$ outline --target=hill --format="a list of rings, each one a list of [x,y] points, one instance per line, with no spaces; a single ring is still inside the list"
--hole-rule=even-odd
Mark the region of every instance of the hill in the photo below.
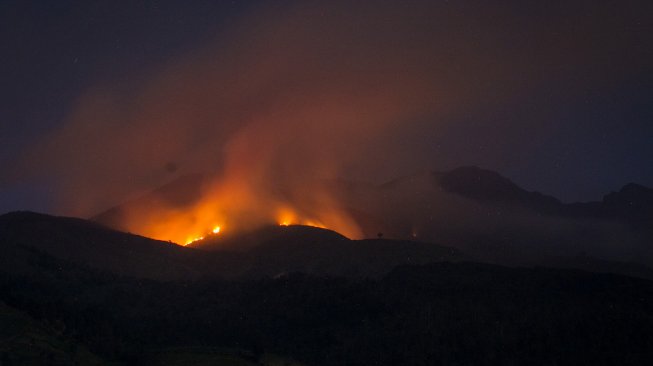
[[[16,212],[0,216],[0,246],[4,254],[0,259],[3,270],[10,273],[27,274],[55,270],[65,262],[125,276],[163,280],[189,280],[203,278],[245,278],[271,276],[298,271],[319,275],[356,276],[363,277],[384,275],[398,265],[427,263],[447,260],[456,261],[468,258],[456,250],[429,243],[391,240],[372,240],[352,241],[333,231],[305,226],[272,226],[234,236],[218,237],[194,243],[193,247],[185,247],[113,230],[93,222],[74,218],[58,217],[28,212]]]
[[[572,265],[577,268],[596,269],[649,276],[649,267],[653,265],[653,217],[652,190],[636,184],[628,184],[618,191],[606,194],[601,201],[564,204],[552,196],[525,190],[507,178],[493,171],[470,166],[443,172],[424,172],[397,179],[379,186],[338,180],[325,183],[340,204],[357,223],[365,238],[376,238],[378,233],[384,233],[384,238],[412,242],[435,243],[458,250],[480,261],[510,265]],[[201,197],[202,179],[193,176],[180,179],[128,204],[109,210],[135,214],[139,217],[154,218],[158,212],[152,202],[166,202],[181,210]],[[94,219],[113,228],[122,228],[114,219],[119,216],[101,214]],[[254,238],[241,236],[241,245],[247,247]]]
[[[165,280],[191,279],[220,272],[216,265],[221,259],[228,259],[225,254],[220,258],[215,258],[199,251],[173,244],[113,230],[93,222],[75,218],[59,217],[29,212],[14,212],[0,216],[0,246],[4,254],[0,258],[0,263],[5,271],[20,273],[28,273],[41,270],[38,259],[46,255],[67,262],[75,263],[120,275]]]
[[[508,179],[495,172],[472,166],[458,168],[448,172],[434,174],[439,185],[447,191],[468,198],[481,201],[517,205],[527,208],[539,213],[558,216],[615,219],[631,223],[653,222],[653,189],[633,183],[626,184],[619,191],[606,194],[601,201],[568,204],[564,204],[557,199],[537,192],[530,192],[523,189]]]
[[[249,275],[262,276],[273,276],[293,272],[300,272],[312,274],[357,277],[382,276],[398,265],[405,264],[421,264],[445,261],[461,261],[470,258],[457,250],[435,244],[403,240],[370,239],[366,240],[351,240],[333,231],[309,226],[292,225],[290,226],[267,226],[254,231],[224,237],[218,236],[192,243],[193,248],[220,252],[225,250],[243,252],[253,261]]]
[[[115,231],[85,220],[21,212],[0,216],[0,243],[2,250],[0,273],[0,322],[4,322],[0,347],[11,362],[46,357],[54,362],[85,359],[90,364],[187,364],[192,363],[263,364],[272,362],[310,365],[373,364],[383,365],[464,364],[553,364],[640,365],[653,358],[653,341],[647,335],[653,333],[653,282],[632,277],[553,268],[513,267],[459,261],[470,257],[452,249],[428,243],[384,239],[350,240],[333,231],[305,226],[276,226],[195,243],[198,248],[187,248]],[[571,261],[588,265],[614,265],[579,256]],[[564,264],[567,258],[547,258]]]
[[[479,260],[508,264],[531,263],[542,257],[572,257],[582,256],[605,260],[653,265],[653,248],[649,245],[653,240],[653,190],[636,184],[628,184],[618,191],[606,194],[602,201],[567,204],[541,193],[527,191],[499,173],[471,166],[440,172],[425,172],[397,179],[378,186],[338,180],[324,183],[348,213],[358,224],[365,238],[375,238],[380,231],[386,238],[437,243],[463,251]],[[205,179],[200,176],[185,176],[138,199],[116,207],[96,216],[94,220],[116,229],[125,229],[125,223],[120,221],[121,215],[135,215],[149,222],[157,213],[156,206],[162,203],[181,209],[199,201]]]
[[[535,268],[513,268],[477,263],[438,263],[420,266],[401,266],[384,276],[374,279],[315,276],[292,272],[281,277],[232,281],[214,280],[167,282],[132,279],[72,266],[48,275],[10,276],[0,271],[0,300],[43,321],[59,324],[63,337],[71,337],[104,359],[120,364],[151,364],[155,362],[229,361],[235,364],[260,364],[273,353],[309,365],[364,365],[483,364],[634,365],[647,364],[653,355],[653,340],[647,335],[653,333],[653,282],[621,276],[593,274],[588,272]]]
[[[653,264],[653,249],[649,244],[653,239],[653,216],[648,216],[651,189],[639,186],[636,190],[630,184],[617,193],[609,194],[600,202],[565,204],[554,198],[540,193],[527,191],[498,173],[475,167],[463,167],[446,172],[425,172],[397,179],[377,187],[351,190],[341,198],[349,206],[367,215],[368,220],[359,222],[365,235],[372,236],[380,231],[392,238],[413,238],[424,241],[433,241],[462,250],[480,260],[506,264],[533,263],[544,257],[573,257],[582,256],[605,260]]]
[[[0,365],[44,365],[48,364],[55,365],[73,364],[94,365],[109,365],[109,363],[92,353],[82,344],[69,337],[62,335],[64,324],[60,322],[53,322],[49,324],[38,322],[27,314],[6,305],[0,299]]]

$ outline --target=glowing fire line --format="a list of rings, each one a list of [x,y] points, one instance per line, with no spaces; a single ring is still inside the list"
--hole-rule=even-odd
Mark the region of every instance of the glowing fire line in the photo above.
[[[195,215],[190,215],[184,220],[180,219],[176,224],[173,219],[160,226],[172,236],[181,237],[178,243],[183,246],[188,246],[199,241],[208,240],[219,235],[223,235],[225,228],[225,223],[229,223],[228,215],[218,210],[213,205],[207,205],[206,209],[197,210]],[[249,221],[242,225],[235,221],[228,225],[230,233],[251,230],[268,225],[277,225],[285,227],[295,225],[309,226],[324,229],[331,228],[340,229],[344,221],[333,215],[319,215],[303,211],[287,205],[282,205],[263,211],[269,213],[267,219],[261,220],[252,225]]]
[[[204,239],[208,236],[215,235],[219,234],[221,231],[221,226],[215,226],[211,231],[210,233],[205,236],[201,236],[195,237],[189,239],[185,242],[184,246],[188,246],[190,244]]]
[[[278,220],[278,225],[280,226],[301,225],[314,227],[321,228],[325,229],[327,227],[322,224],[316,221],[310,220],[297,220],[295,215],[291,214],[290,216],[286,215],[282,218]],[[198,236],[187,239],[183,245],[187,246],[191,244],[205,239],[206,238],[220,234],[222,230],[222,226],[214,226],[212,230],[206,234],[202,236]]]

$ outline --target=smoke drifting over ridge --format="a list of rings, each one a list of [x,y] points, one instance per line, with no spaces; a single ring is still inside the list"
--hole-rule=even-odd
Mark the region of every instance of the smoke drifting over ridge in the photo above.
[[[582,6],[551,7],[541,17],[511,13],[499,6],[416,2],[372,2],[351,4],[347,2],[301,2],[257,8],[216,38],[215,42],[137,77],[96,86],[80,97],[65,125],[45,140],[26,160],[27,166],[54,178],[62,213],[85,217],[170,179],[166,165],[179,167],[179,172],[216,171],[216,180],[207,188],[206,199],[191,211],[161,213],[171,219],[150,225],[173,231],[191,228],[189,234],[198,235],[217,223],[230,227],[256,225],[276,218],[284,210],[352,236],[359,234],[354,222],[342,213],[341,206],[316,178],[334,178],[350,167],[386,168],[400,172],[402,166],[430,165],[412,160],[420,158],[420,147],[399,146],[391,140],[397,131],[432,134],[459,114],[476,113],[505,103],[547,81],[578,72],[577,67],[597,55],[584,38],[604,25],[594,17],[583,17]],[[601,50],[622,47],[620,38],[608,39]],[[159,238],[180,240],[176,235],[139,230]],[[532,22],[549,23],[553,32],[544,32]],[[607,7],[594,10],[608,14],[614,9]],[[587,72],[601,72],[601,65]]]

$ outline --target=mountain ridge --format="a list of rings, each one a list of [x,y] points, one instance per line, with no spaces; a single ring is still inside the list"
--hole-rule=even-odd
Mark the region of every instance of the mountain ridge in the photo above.
[[[653,218],[653,189],[633,182],[627,183],[617,190],[606,193],[601,200],[582,202],[563,203],[556,197],[537,191],[527,191],[508,178],[495,171],[470,165],[456,168],[446,171],[430,171],[398,178],[376,186],[357,182],[336,180],[332,184],[359,191],[363,189],[388,189],[401,182],[425,174],[431,175],[444,191],[481,202],[491,202],[507,204],[517,204],[544,214],[581,217],[632,219]],[[131,210],[141,212],[155,210],[164,203],[168,207],[183,207],[194,204],[200,199],[202,191],[209,179],[206,175],[197,173],[184,175],[151,191],[140,197],[112,207],[89,218],[112,228],[126,229],[119,223],[122,216]]]
[[[620,190],[606,194],[601,201],[566,203],[545,194],[525,190],[511,180],[496,172],[474,166],[467,166],[445,171],[428,171],[396,179],[380,185],[360,184],[351,181],[333,180],[324,184],[333,194],[332,199],[338,202],[343,211],[358,224],[363,238],[376,238],[378,233],[389,239],[432,242],[457,249],[480,260],[501,263],[531,263],[538,258],[562,256],[575,257],[582,253],[600,260],[614,260],[624,262],[637,262],[653,265],[653,224],[653,190],[634,183],[624,185]],[[147,222],[155,222],[157,211],[146,206],[128,206],[121,207],[124,211],[134,210],[135,217],[145,217]],[[94,219],[112,227],[125,230],[122,226],[102,221],[101,214]],[[150,201],[172,201],[164,198],[149,197]],[[175,184],[175,189],[185,189],[183,184]],[[185,193],[189,196],[200,197],[198,190],[196,195]],[[167,190],[154,191],[154,196]],[[201,185],[194,183],[189,190]]]
[[[5,253],[0,262],[6,271],[33,272],[38,265],[32,264],[32,259],[42,254],[67,262],[79,264],[120,275],[161,280],[196,280],[202,278],[242,278],[275,276],[281,273],[298,271],[320,275],[342,275],[358,277],[381,276],[400,264],[420,264],[447,260],[458,261],[469,258],[457,250],[430,243],[389,240],[358,241],[349,239],[331,230],[305,226],[280,226],[264,228],[254,233],[246,233],[232,238],[230,243],[214,243],[210,240],[199,241],[188,247],[113,230],[94,222],[76,218],[59,217],[29,212],[15,212],[0,216],[0,247]],[[239,239],[248,235],[253,236],[249,243]]]

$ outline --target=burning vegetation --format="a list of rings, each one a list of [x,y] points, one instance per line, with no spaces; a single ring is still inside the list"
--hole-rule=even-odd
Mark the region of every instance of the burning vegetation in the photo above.
[[[247,179],[239,180],[214,178],[201,189],[195,201],[182,205],[156,200],[146,207],[126,208],[120,215],[121,225],[123,229],[156,239],[169,241],[185,246],[198,241],[227,233],[228,235],[257,229],[264,226],[273,225],[287,226],[300,225],[331,229],[351,238],[361,238],[362,234],[358,226],[336,198],[336,194],[315,181],[305,181],[301,189],[296,187],[272,189],[270,184],[254,183]]]

